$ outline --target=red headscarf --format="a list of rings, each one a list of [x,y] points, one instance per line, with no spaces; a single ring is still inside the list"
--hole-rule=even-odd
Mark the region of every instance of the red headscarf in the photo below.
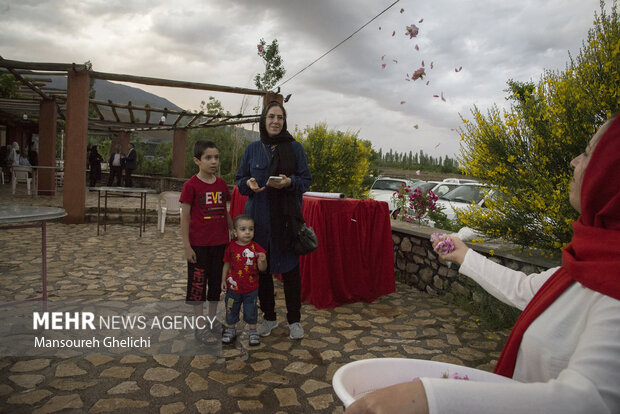
[[[518,351],[523,335],[531,323],[542,313],[575,281],[593,290],[616,299],[620,301],[620,116],[616,116],[597,144],[586,169],[581,189],[581,216],[573,225],[574,236],[564,250],[562,256],[562,267],[549,278],[532,299],[517,321],[505,345],[494,372],[509,377],[513,376]]]

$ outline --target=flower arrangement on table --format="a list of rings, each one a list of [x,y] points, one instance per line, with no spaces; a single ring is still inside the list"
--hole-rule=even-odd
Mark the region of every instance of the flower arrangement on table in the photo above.
[[[428,214],[437,210],[436,202],[438,198],[430,189],[424,192],[419,188],[412,189],[411,186],[403,184],[392,196],[392,200],[398,213],[396,219],[410,223],[415,222],[418,224],[428,224]]]

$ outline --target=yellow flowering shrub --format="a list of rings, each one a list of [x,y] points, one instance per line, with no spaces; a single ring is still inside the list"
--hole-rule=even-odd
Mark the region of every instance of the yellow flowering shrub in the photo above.
[[[309,191],[332,192],[343,192],[349,197],[363,197],[367,190],[362,184],[370,169],[371,147],[370,142],[358,139],[356,133],[328,130],[326,123],[320,123],[312,127],[308,127],[301,131],[295,131],[295,138],[301,142],[307,155],[309,168],[312,175],[312,184]]]
[[[565,246],[572,237],[571,225],[578,215],[568,203],[569,185],[573,175],[570,161],[584,150],[590,138],[609,116],[620,109],[620,23],[617,11],[617,0],[613,0],[610,13],[606,13],[602,1],[600,14],[595,14],[594,24],[576,57],[569,56],[565,71],[545,71],[538,83],[508,81],[509,98],[512,104],[509,110],[500,111],[496,105],[484,113],[475,106],[472,110],[473,119],[462,119],[460,161],[465,174],[475,176],[495,186],[499,195],[488,203],[488,208],[460,212],[461,223],[494,237],[501,237],[519,245],[557,251]]]

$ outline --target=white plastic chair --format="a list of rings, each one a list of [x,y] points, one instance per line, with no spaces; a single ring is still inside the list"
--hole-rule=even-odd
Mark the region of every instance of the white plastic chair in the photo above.
[[[28,166],[12,166],[12,193],[14,196],[16,189],[17,183],[25,183],[27,186],[27,194],[31,196],[31,188],[33,169]]]
[[[181,204],[179,200],[181,193],[172,191],[167,191],[161,193],[159,197],[158,208],[158,229],[164,234],[166,215],[168,214],[179,215],[180,217],[181,211]]]

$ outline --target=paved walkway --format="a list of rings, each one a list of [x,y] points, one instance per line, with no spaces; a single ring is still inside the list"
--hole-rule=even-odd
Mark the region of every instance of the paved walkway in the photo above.
[[[476,316],[402,284],[397,284],[396,293],[382,297],[372,303],[355,303],[321,311],[308,304],[302,307],[302,322],[307,334],[302,341],[290,341],[284,317],[285,309],[281,284],[276,280],[278,320],[281,325],[257,347],[250,349],[243,335],[235,346],[225,347],[215,355],[210,352],[176,355],[82,355],[67,357],[41,356],[0,357],[0,411],[15,413],[89,412],[208,413],[260,412],[269,413],[340,413],[343,409],[331,386],[332,375],[340,366],[355,360],[380,357],[407,357],[449,362],[489,370],[493,367],[508,333],[482,330]],[[169,225],[162,236],[151,223],[141,239],[135,227],[110,225],[105,233],[96,237],[96,224],[72,225],[51,222],[48,226],[48,270],[50,301],[93,300],[145,303],[167,300],[183,301],[186,281],[186,265],[183,259],[178,224]],[[0,230],[0,301],[31,297],[40,290],[40,232],[36,229]],[[4,185],[0,192],[0,204],[54,204],[49,197],[10,199]]]

